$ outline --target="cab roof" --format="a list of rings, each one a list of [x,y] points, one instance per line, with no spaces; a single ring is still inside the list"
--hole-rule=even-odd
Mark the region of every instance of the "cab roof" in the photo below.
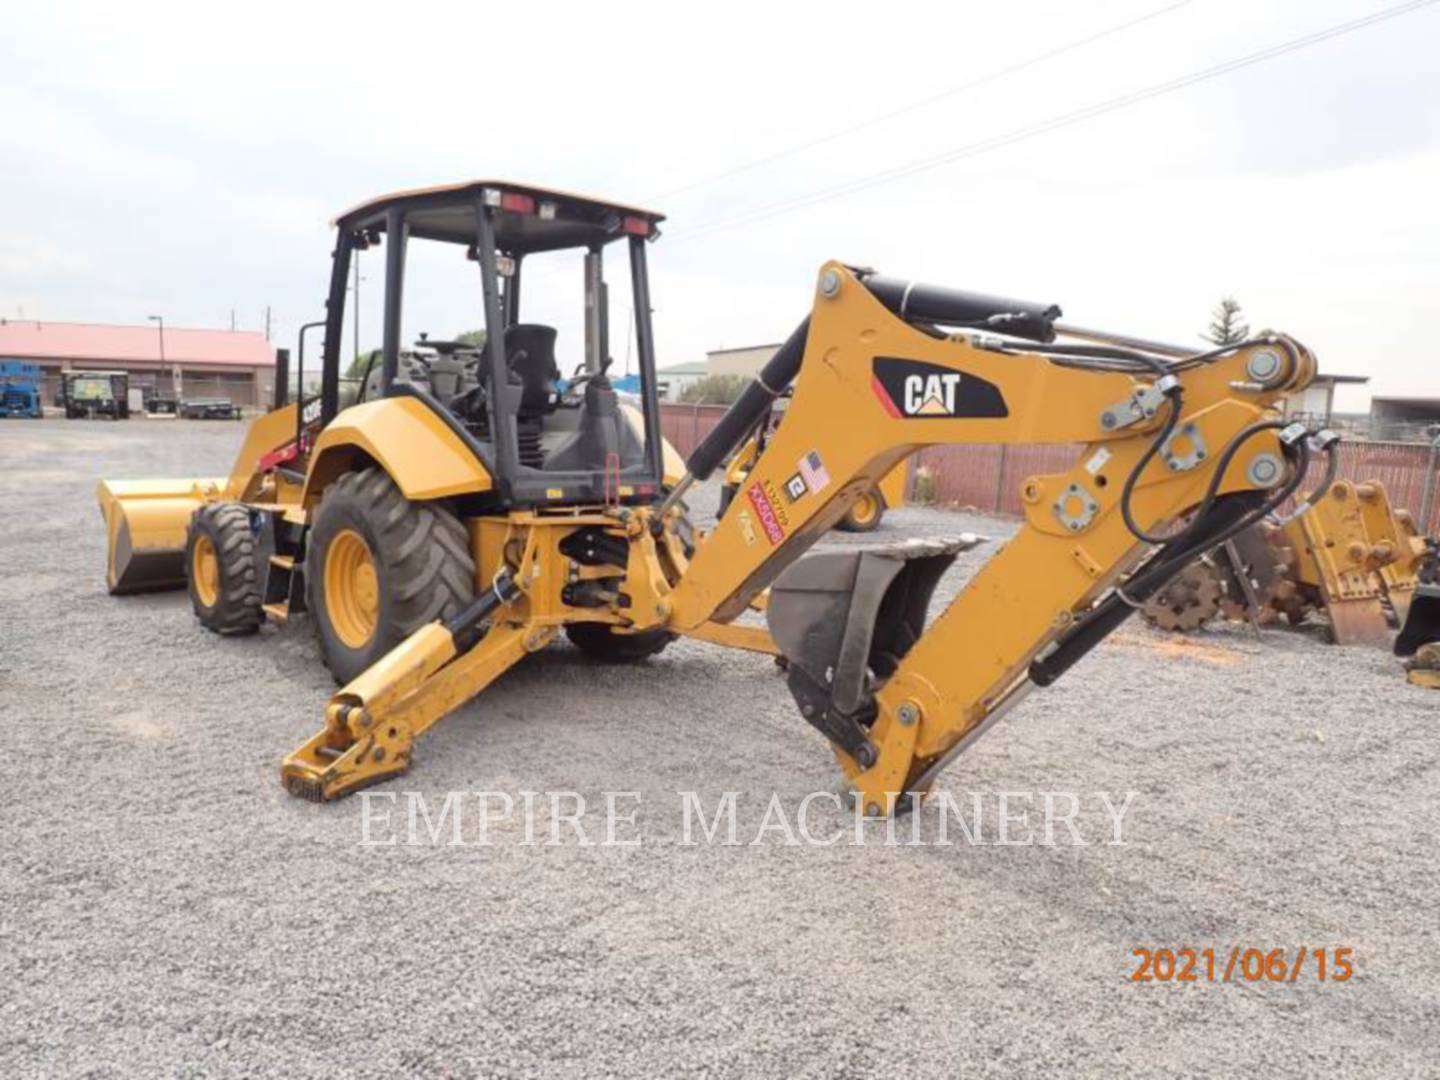
[[[474,210],[477,197],[500,210],[495,216],[496,244],[502,251],[517,254],[607,243],[624,235],[654,236],[664,216],[656,211],[506,180],[473,180],[460,183],[407,190],[380,196],[347,210],[333,222],[339,228],[384,231],[386,212],[397,206],[404,211],[411,236],[445,242],[473,244],[476,236]]]

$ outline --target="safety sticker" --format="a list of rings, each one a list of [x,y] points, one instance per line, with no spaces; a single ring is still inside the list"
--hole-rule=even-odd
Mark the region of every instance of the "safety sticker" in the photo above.
[[[1086,471],[1092,476],[1097,475],[1104,466],[1111,458],[1111,452],[1108,447],[1101,446],[1096,451],[1085,464]]]
[[[818,492],[824,489],[830,482],[830,477],[817,450],[812,450],[801,458],[798,464],[799,473],[811,491]]]
[[[804,478],[798,472],[786,481],[784,490],[789,501],[793,503],[807,493],[809,489]]]
[[[756,536],[752,520],[749,512],[743,509],[738,511],[737,518],[744,539],[748,546],[753,546],[756,541]]]
[[[747,490],[747,495],[762,528],[769,542],[773,545],[779,544],[784,538],[784,532],[777,510],[772,501],[759,484],[752,484]]]

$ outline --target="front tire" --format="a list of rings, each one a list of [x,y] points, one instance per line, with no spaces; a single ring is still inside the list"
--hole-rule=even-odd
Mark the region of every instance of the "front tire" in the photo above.
[[[208,503],[195,511],[188,526],[185,559],[188,590],[196,616],[207,629],[226,636],[238,636],[256,633],[263,620],[254,535],[251,530],[248,510],[238,503]]]
[[[676,634],[665,630],[653,630],[630,634],[617,633],[609,623],[568,623],[565,628],[566,635],[573,644],[591,658],[604,663],[635,663],[661,653],[675,638]]]
[[[853,503],[836,527],[842,531],[857,533],[866,533],[874,531],[879,526],[885,510],[885,499],[877,487],[873,487]]]
[[[474,599],[474,563],[465,526],[443,503],[408,501],[389,476],[377,467],[343,475],[326,489],[317,510],[305,557],[307,600],[325,663],[340,684],[348,683],[425,624],[455,616]]]

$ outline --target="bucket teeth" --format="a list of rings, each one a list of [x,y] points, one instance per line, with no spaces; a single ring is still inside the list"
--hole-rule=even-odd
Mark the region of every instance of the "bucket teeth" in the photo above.
[[[303,776],[292,773],[284,776],[284,783],[287,791],[293,796],[316,804],[325,801],[323,783],[317,778]]]

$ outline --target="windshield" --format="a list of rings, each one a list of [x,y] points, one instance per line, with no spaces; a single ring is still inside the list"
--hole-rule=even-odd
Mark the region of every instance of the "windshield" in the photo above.
[[[107,376],[88,376],[74,379],[71,383],[70,393],[72,397],[78,400],[89,400],[110,398],[113,394],[111,379]]]

